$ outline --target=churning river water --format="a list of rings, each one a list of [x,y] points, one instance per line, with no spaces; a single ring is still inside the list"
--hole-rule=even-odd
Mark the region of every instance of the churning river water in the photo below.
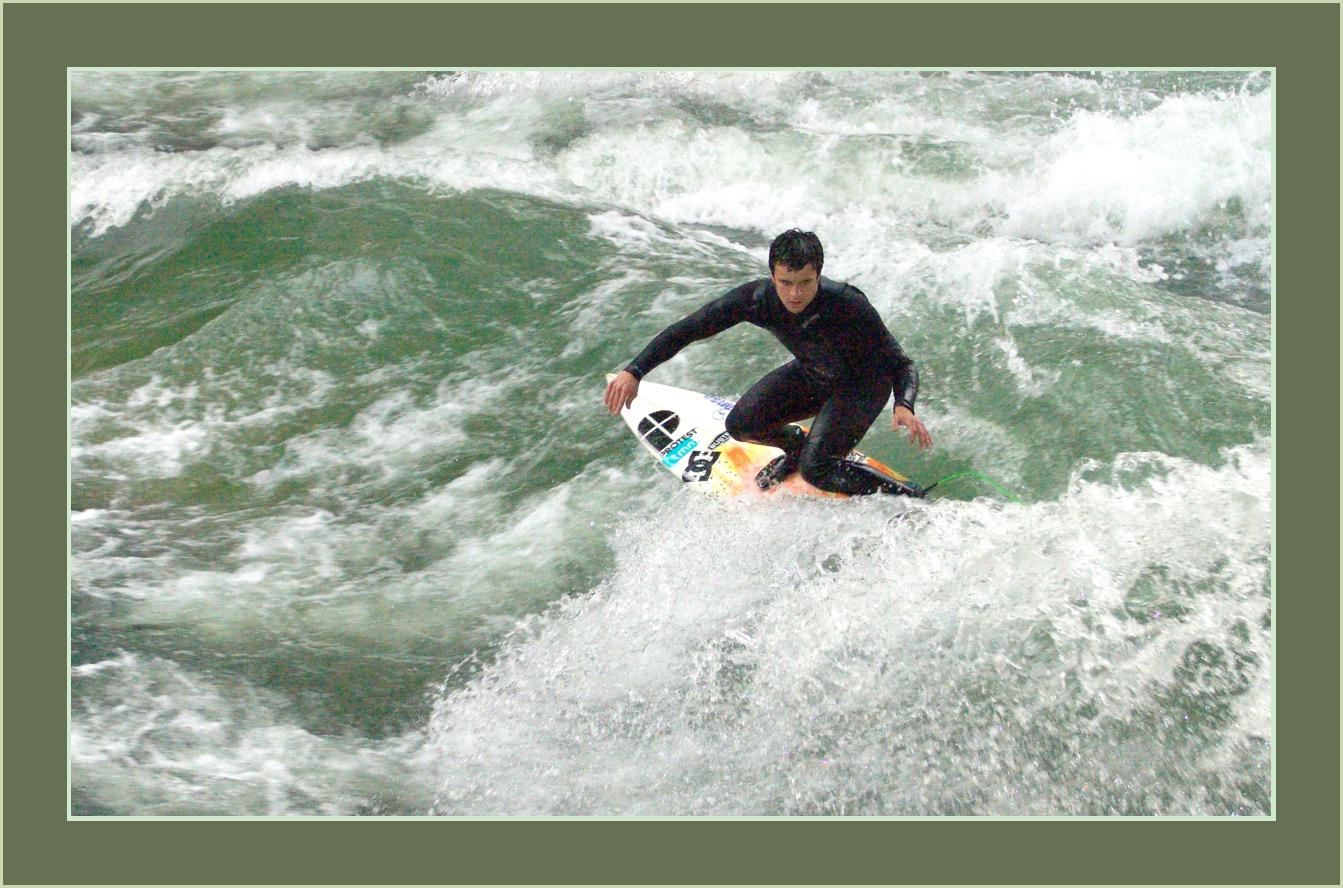
[[[75,815],[1250,815],[1271,813],[1271,79],[1264,73],[542,72],[71,73],[71,790]],[[768,240],[793,226],[816,231],[826,245],[826,275],[861,286],[922,372],[919,410],[937,444],[920,454],[880,421],[860,447],[922,483],[972,470],[1012,495],[965,477],[928,498],[722,504],[677,487],[600,406],[605,373],[623,366],[660,328],[764,270]],[[688,349],[649,378],[734,398],[786,356],[770,338],[743,327]]]

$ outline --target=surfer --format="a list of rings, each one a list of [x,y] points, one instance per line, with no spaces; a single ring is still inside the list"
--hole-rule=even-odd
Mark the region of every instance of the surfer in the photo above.
[[[864,294],[854,286],[822,277],[823,247],[815,233],[791,229],[773,240],[768,254],[770,276],[740,285],[659,333],[629,365],[611,380],[605,394],[605,406],[615,417],[637,397],[640,379],[688,345],[746,321],[771,333],[794,355],[794,360],[764,376],[745,393],[726,418],[726,431],[738,440],[778,448],[784,453],[760,470],[756,480],[761,489],[771,489],[795,472],[821,490],[853,496],[880,492],[920,496],[921,488],[891,479],[869,468],[845,460],[894,394],[892,430],[909,429],[911,443],[928,450],[933,442],[923,422],[913,414],[919,374]],[[809,433],[792,423],[814,416]]]

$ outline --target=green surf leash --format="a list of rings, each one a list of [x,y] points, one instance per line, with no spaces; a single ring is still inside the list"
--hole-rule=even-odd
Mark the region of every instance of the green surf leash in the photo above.
[[[995,481],[977,472],[960,472],[945,477],[922,489],[924,494],[926,494],[942,483],[963,478],[976,478],[987,483],[1015,503],[1022,504],[1020,500]]]

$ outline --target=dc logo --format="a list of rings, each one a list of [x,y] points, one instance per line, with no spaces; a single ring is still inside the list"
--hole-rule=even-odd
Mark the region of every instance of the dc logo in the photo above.
[[[696,450],[692,452],[686,468],[682,475],[682,480],[686,482],[705,482],[711,477],[713,467],[721,454],[716,451],[704,451]]]

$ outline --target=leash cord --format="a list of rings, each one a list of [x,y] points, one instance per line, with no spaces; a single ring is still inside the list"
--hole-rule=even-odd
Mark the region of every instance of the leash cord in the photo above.
[[[970,477],[979,479],[985,482],[1017,504],[1022,504],[1020,500],[1000,485],[991,479],[977,472],[960,472],[943,478],[924,488],[925,494],[944,482],[957,479]]]

